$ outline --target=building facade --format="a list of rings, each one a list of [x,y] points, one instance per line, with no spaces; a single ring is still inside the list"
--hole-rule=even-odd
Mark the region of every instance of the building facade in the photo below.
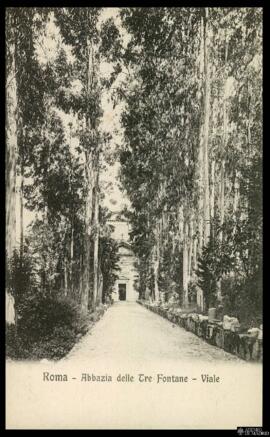
[[[131,246],[129,242],[129,233],[130,229],[129,224],[125,219],[118,217],[116,213],[115,216],[110,220],[110,224],[114,227],[114,231],[112,237],[118,242],[119,252],[120,259],[118,264],[120,269],[118,273],[118,278],[115,283],[113,292],[112,297],[114,301],[136,301],[140,294],[136,291],[135,284],[138,274],[135,265],[136,258],[132,250]]]
[[[119,242],[119,251],[120,259],[119,264],[120,270],[118,274],[119,279],[116,281],[112,297],[113,297],[114,301],[136,301],[138,298],[138,293],[135,288],[135,282],[137,278],[137,273],[136,269],[134,265],[135,261],[135,257],[130,245],[124,242]]]

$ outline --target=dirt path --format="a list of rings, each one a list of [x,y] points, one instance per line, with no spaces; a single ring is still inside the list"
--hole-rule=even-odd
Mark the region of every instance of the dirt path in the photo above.
[[[106,361],[118,363],[131,361],[132,362],[146,362],[159,360],[163,359],[177,361],[203,361],[212,362],[223,361],[243,362],[236,357],[216,347],[210,345],[195,335],[153,313],[136,303],[128,302],[117,302],[109,309],[89,334],[88,334],[74,347],[65,360],[85,360],[89,362],[102,362]]]

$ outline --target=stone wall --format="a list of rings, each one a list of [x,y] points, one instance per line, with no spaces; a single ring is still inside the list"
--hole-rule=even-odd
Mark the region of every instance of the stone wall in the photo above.
[[[236,355],[240,358],[249,361],[262,361],[263,352],[262,341],[262,329],[255,328],[243,333],[235,331],[233,323],[230,329],[225,329],[223,321],[209,321],[208,316],[195,313],[185,313],[181,308],[173,307],[169,307],[165,305],[159,305],[154,303],[150,303],[146,301],[140,300],[139,303],[148,309],[165,318],[175,324],[193,333],[209,343],[223,349],[227,352]]]

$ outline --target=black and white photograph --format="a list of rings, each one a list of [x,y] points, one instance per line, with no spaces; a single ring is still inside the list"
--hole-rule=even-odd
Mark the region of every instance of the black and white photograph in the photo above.
[[[263,357],[262,204],[263,126],[262,97],[263,55],[263,7],[48,7],[5,7],[5,102],[6,270],[5,275],[6,333],[6,429],[179,429],[233,429],[237,435],[265,435],[263,428]]]

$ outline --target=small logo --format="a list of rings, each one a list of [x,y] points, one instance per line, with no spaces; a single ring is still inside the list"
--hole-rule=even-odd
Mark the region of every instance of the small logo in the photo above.
[[[238,427],[237,430],[238,435],[243,436],[267,436],[269,435],[269,431],[266,431],[264,430],[260,427]]]

